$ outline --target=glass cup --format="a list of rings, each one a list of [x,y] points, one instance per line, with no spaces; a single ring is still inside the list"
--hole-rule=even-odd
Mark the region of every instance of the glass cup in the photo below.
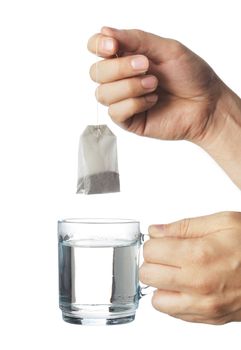
[[[139,271],[139,249],[143,240],[143,236],[140,231],[140,225],[138,221],[121,219],[67,219],[58,221],[58,242],[59,264],[59,305],[62,312],[63,319],[68,322],[76,324],[91,325],[105,324],[110,325],[127,323],[134,320],[136,311],[138,307],[139,300],[143,294],[139,282],[138,269]]]

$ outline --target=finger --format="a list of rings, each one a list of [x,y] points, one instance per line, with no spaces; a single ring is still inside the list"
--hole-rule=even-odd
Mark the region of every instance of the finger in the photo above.
[[[149,235],[153,238],[163,237],[170,236],[175,237],[188,238],[201,237],[218,231],[222,231],[233,226],[235,219],[237,213],[227,212],[223,212],[217,213],[211,215],[194,218],[188,218],[168,224],[160,225],[151,225],[149,228]]]
[[[162,290],[182,292],[188,291],[188,284],[191,284],[186,282],[186,277],[183,272],[182,269],[174,267],[159,265],[155,264],[143,263],[139,270],[140,275],[140,279],[143,283]]]
[[[158,84],[158,79],[154,76],[145,76],[142,78],[138,77],[121,80],[113,83],[109,83],[103,84],[98,87],[96,91],[96,97],[98,101],[104,105],[110,105],[126,99],[134,97],[138,97],[151,92],[155,90]]]
[[[116,54],[118,50],[118,42],[116,39],[109,36],[106,36],[102,34],[96,34],[90,38],[87,45],[89,51],[95,54],[104,58],[107,58],[112,56]]]
[[[148,69],[149,65],[149,61],[145,56],[139,55],[131,56],[110,59],[101,61],[92,65],[90,69],[90,75],[92,79],[96,82],[101,83],[107,83],[139,75],[145,73]]]
[[[109,108],[109,114],[115,123],[119,124],[126,122],[129,118],[130,118],[136,114],[147,110],[153,106],[154,106],[158,99],[158,95],[154,94],[150,94],[152,95],[147,95],[143,97],[131,98],[119,102],[111,105]]]
[[[158,63],[166,61],[178,57],[188,49],[186,47],[175,40],[165,38],[146,32],[139,30],[134,29],[130,30],[119,30],[114,28],[106,27],[101,28],[101,33],[107,36],[114,38],[118,41],[119,45],[119,51],[125,51],[135,53],[143,54],[149,57],[154,63]]]
[[[175,314],[174,317],[182,320],[188,322],[197,323],[201,323],[213,325],[222,325],[229,322],[235,321],[232,317],[232,315],[226,315],[222,317],[212,318],[208,318],[204,316],[196,314]]]
[[[174,292],[157,289],[153,294],[152,300],[152,304],[155,309],[159,311],[173,316],[182,314],[186,314],[191,315],[190,310],[193,306],[192,302],[192,298],[189,294],[178,292]]]
[[[190,258],[195,250],[198,242],[191,240],[183,240],[178,238],[162,237],[164,238],[152,239],[145,242],[143,249],[144,260],[148,263],[167,265],[178,267],[181,267],[190,262]]]
[[[185,319],[189,319],[193,318],[199,322],[204,321],[206,324],[208,320],[217,320],[214,322],[217,322],[224,318],[227,319],[232,315],[239,315],[232,311],[219,313],[216,309],[215,310],[209,300],[213,300],[208,296],[202,296],[202,297],[187,293],[177,292],[172,292],[158,289],[153,293],[152,304],[154,308],[161,312],[163,312],[178,318]]]

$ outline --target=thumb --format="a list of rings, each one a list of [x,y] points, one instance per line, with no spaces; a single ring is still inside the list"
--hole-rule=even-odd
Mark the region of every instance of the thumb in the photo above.
[[[170,237],[191,238],[195,238],[204,236],[215,232],[224,230],[234,225],[232,212],[220,212],[222,213],[217,213],[206,216],[204,216],[193,218],[186,218],[172,223],[161,225],[151,225],[149,228],[149,234],[151,238],[158,238],[172,236]]]
[[[101,29],[101,33],[106,36],[112,37],[118,41],[118,47],[120,52],[126,52],[136,54],[141,54],[145,55],[149,58],[155,63],[159,63],[170,59],[174,57],[174,55],[180,54],[180,49],[184,49],[184,46],[179,43],[175,40],[164,38],[150,33],[135,29],[127,30],[121,30],[113,28],[108,27],[104,27]]]

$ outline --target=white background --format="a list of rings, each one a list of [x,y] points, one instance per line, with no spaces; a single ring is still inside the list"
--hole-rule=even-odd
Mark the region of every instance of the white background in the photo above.
[[[56,223],[59,218],[75,216],[84,217],[126,217],[140,220],[144,233],[150,223],[163,223],[189,216],[197,216],[224,210],[241,210],[241,193],[210,157],[197,147],[186,142],[167,142],[141,138],[121,130],[112,123],[105,108],[101,108],[101,122],[107,123],[118,137],[119,164],[122,193],[99,196],[75,196],[76,184],[78,138],[85,125],[95,123],[96,118],[95,85],[89,78],[88,71],[95,58],[86,49],[87,39],[104,25],[122,28],[140,28],[160,35],[178,39],[209,62],[225,82],[241,96],[240,73],[241,52],[240,47],[240,16],[239,1],[200,1],[176,0],[120,1],[24,0],[20,1],[0,0],[0,164],[1,168],[0,197],[1,204],[0,285],[0,345],[1,349],[126,349],[132,347],[136,349],[203,349],[220,348],[241,349],[241,323],[233,323],[223,326],[214,326],[186,323],[157,312],[151,306],[150,297],[146,297],[141,301],[135,322],[121,326],[91,328],[72,325],[63,322],[58,307],[57,242]],[[96,293],[101,286],[96,286]]]

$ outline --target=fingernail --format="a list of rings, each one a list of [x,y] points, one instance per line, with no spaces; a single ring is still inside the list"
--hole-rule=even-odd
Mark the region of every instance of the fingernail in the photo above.
[[[104,39],[102,41],[102,47],[104,51],[112,52],[114,48],[114,44],[112,39],[108,38]]]
[[[148,76],[150,77],[146,77],[141,80],[141,83],[143,87],[147,89],[151,89],[155,87],[157,84],[157,79],[153,76]]]
[[[158,99],[158,95],[154,94],[150,95],[145,96],[147,102],[153,103],[157,101]]]
[[[148,65],[148,61],[146,57],[142,56],[140,56],[133,58],[131,61],[131,65],[134,70],[139,70],[143,71],[147,70],[149,63]]]

